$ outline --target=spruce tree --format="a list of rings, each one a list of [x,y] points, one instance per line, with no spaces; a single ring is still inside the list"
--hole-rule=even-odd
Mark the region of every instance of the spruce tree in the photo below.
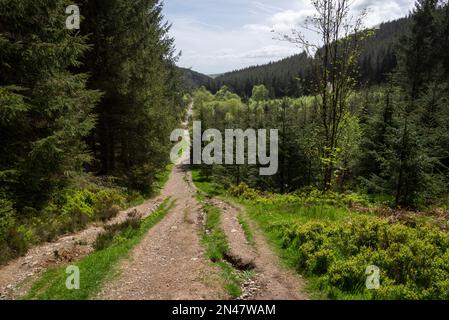
[[[73,31],[67,29],[65,24],[66,18],[65,9],[70,3],[64,0],[45,0],[41,1],[23,0],[1,0],[0,5],[0,119],[1,137],[0,175],[2,190],[15,200],[17,207],[42,205],[54,191],[63,188],[71,177],[79,172],[84,164],[90,159],[84,141],[94,125],[94,118],[90,113],[99,97],[98,92],[86,89],[87,74],[74,73],[73,69],[79,66],[81,58],[88,48],[84,38]]]
[[[182,106],[178,88],[178,72],[175,67],[173,40],[168,35],[169,25],[163,22],[162,7],[158,1],[104,0],[102,1],[83,1],[82,11],[86,18],[82,26],[82,33],[88,36],[93,48],[86,57],[84,70],[93,75],[89,85],[104,92],[104,97],[96,109],[98,116],[98,125],[89,143],[98,161],[94,168],[98,173],[117,176],[131,187],[149,192],[154,175],[167,165],[170,142],[170,133],[182,116]]]
[[[386,144],[381,160],[382,171],[380,176],[384,182],[384,188],[394,195],[396,205],[410,207],[416,207],[431,200],[440,194],[444,188],[444,179],[440,172],[441,165],[440,160],[442,150],[438,145],[438,137],[440,133],[438,121],[438,110],[436,98],[439,91],[436,78],[440,64],[434,50],[438,42],[438,25],[435,17],[437,13],[437,0],[419,0],[414,11],[409,35],[405,36],[402,40],[398,58],[398,69],[394,77],[394,82],[397,86],[397,94],[394,102],[395,106],[393,125],[389,127],[385,136]]]

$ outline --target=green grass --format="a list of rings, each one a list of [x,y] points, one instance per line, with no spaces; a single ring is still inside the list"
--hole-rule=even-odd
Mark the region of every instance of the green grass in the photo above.
[[[174,166],[173,164],[170,164],[166,166],[165,170],[160,172],[156,174],[154,185],[154,192],[153,196],[159,195],[161,193],[160,192],[167,182]]]
[[[147,194],[143,195],[137,191],[133,191],[129,192],[128,196],[128,200],[126,206],[128,208],[136,207],[145,203],[146,197],[151,199],[158,196],[166,184],[169,178],[171,173],[174,165],[169,163],[163,171],[157,173],[154,180],[151,191]]]
[[[206,224],[206,228],[209,232],[204,232],[203,241],[206,245],[206,253],[212,262],[216,262],[224,259],[224,257],[229,250],[229,246],[225,235],[223,231],[220,227],[221,212],[218,208],[206,202],[204,196],[198,194],[197,198],[202,205],[203,209],[207,215]]]
[[[113,279],[111,275],[115,273],[115,267],[120,260],[127,257],[131,249],[135,247],[152,227],[162,220],[169,211],[174,206],[174,202],[167,198],[160,207],[151,215],[143,220],[139,228],[129,237],[119,237],[107,248],[92,253],[73,264],[80,268],[80,290],[68,290],[65,285],[67,276],[65,272],[66,266],[50,269],[43,274],[32,286],[29,292],[23,299],[44,300],[85,300],[94,297],[99,291],[105,281]]]
[[[220,276],[223,282],[223,286],[230,296],[237,298],[242,294],[241,288],[244,281],[254,277],[254,271],[240,271],[234,268],[225,258],[230,249],[224,232],[220,226],[221,218],[221,210],[207,202],[205,198],[223,194],[224,190],[220,185],[203,178],[198,170],[192,170],[193,181],[198,189],[197,198],[207,215],[206,224],[206,229],[202,234],[202,242],[206,249],[206,255],[214,264],[220,268]]]
[[[330,221],[338,223],[342,223],[354,214],[345,208],[322,204],[318,205],[303,206],[298,203],[293,203],[281,201],[268,202],[260,201],[239,199],[228,195],[222,187],[217,184],[202,177],[199,171],[195,169],[193,176],[195,183],[200,191],[207,195],[213,194],[225,199],[226,201],[235,203],[244,207],[247,215],[240,214],[238,218],[247,239],[250,244],[254,244],[254,236],[248,222],[245,218],[247,217],[256,222],[261,228],[272,248],[286,266],[292,269],[296,270],[298,257],[297,253],[283,246],[283,240],[281,236],[281,226],[292,225],[299,223],[305,223],[309,221]],[[335,299],[364,299],[364,295],[351,295],[345,294],[331,288],[324,288],[318,278],[308,276],[306,279],[306,290],[312,298],[319,299],[327,299],[333,295]]]
[[[320,221],[342,221],[353,214],[348,209],[322,205],[318,206],[304,207],[297,204],[283,203],[275,203],[271,204],[260,203],[249,200],[241,200],[240,203],[244,205],[249,215],[254,219],[265,229],[269,227],[274,223],[280,224],[283,223],[287,224],[302,223],[313,220]]]
[[[241,286],[243,279],[242,275],[229,263],[225,261],[225,257],[229,250],[229,246],[224,232],[220,226],[221,212],[217,207],[213,206],[207,202],[205,196],[199,193],[198,192],[197,198],[207,215],[206,224],[206,229],[202,233],[202,242],[206,249],[206,254],[209,260],[219,267],[221,271],[221,279],[223,280],[224,286],[228,293],[233,297],[239,297],[241,294]]]
[[[274,250],[285,264],[306,278],[306,289],[310,297],[316,299],[359,300],[394,300],[398,299],[413,300],[447,300],[449,296],[448,268],[447,263],[449,256],[449,235],[441,223],[436,220],[432,222],[433,217],[419,214],[412,217],[404,217],[397,222],[392,222],[384,217],[375,214],[376,207],[371,207],[370,211],[357,212],[349,210],[354,202],[363,206],[363,199],[355,195],[345,195],[333,193],[323,194],[316,192],[281,195],[271,195],[263,194],[244,186],[230,188],[229,193],[220,196],[244,206],[248,218],[258,224]],[[376,290],[368,290],[365,285],[367,277],[365,269],[372,264],[380,268],[380,288]],[[199,176],[197,178],[202,184],[200,190],[217,189]]]
[[[250,245],[254,246],[255,244],[254,235],[250,227],[248,222],[241,212],[238,216],[238,221],[242,227],[246,239]]]
[[[335,207],[324,205],[305,207],[296,204],[280,202],[278,203],[261,203],[256,201],[246,200],[237,200],[244,206],[249,217],[257,223],[261,228],[275,252],[287,266],[292,269],[297,270],[298,252],[290,248],[286,248],[282,236],[282,230],[283,226],[305,223],[309,221],[331,221],[337,223],[342,223],[355,214],[344,208]],[[339,299],[344,300],[363,299],[367,297],[361,295],[356,295],[352,296],[330,287],[323,287],[322,283],[318,277],[308,275],[306,278],[305,288],[310,297],[314,299]]]
[[[225,190],[224,190],[223,186],[210,180],[209,180],[202,176],[199,170],[195,169],[196,170],[192,170],[192,178],[194,183],[199,190],[205,194],[209,196],[216,196],[224,194]]]

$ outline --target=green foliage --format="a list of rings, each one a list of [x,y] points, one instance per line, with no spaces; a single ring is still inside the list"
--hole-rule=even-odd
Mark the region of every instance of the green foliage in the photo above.
[[[82,17],[81,30],[73,31],[66,28],[66,7],[72,3],[66,0],[41,0],[0,1],[0,195],[2,211],[0,217],[0,263],[4,262],[25,252],[31,244],[52,240],[58,235],[83,228],[88,222],[111,219],[128,202],[143,202],[140,192],[147,196],[155,194],[167,178],[166,170],[170,145],[169,134],[184,114],[178,82],[179,74],[175,62],[173,41],[168,35],[169,25],[163,21],[162,6],[159,1],[79,1]],[[83,182],[87,172],[103,177],[92,183]],[[128,190],[117,189],[117,185],[128,188]]]
[[[431,0],[418,1],[411,17],[381,25],[379,30],[370,30],[363,34],[359,42],[351,44],[355,37],[350,36],[338,42],[339,49],[349,45],[349,55],[315,67],[328,66],[326,79],[314,79],[306,67],[310,62],[319,63],[318,58],[309,60],[304,54],[267,66],[230,73],[218,78],[219,83],[225,84],[213,95],[203,88],[193,94],[195,120],[201,120],[203,128],[215,128],[221,131],[231,128],[248,129],[279,129],[279,167],[276,175],[262,178],[258,173],[258,165],[225,165],[201,166],[201,172],[206,178],[222,182],[225,187],[244,183],[253,188],[270,192],[289,193],[305,187],[317,188],[330,191],[367,193],[371,198],[383,198],[388,205],[420,211],[430,206],[443,205],[448,189],[449,148],[447,94],[449,86],[445,49],[448,3]],[[291,95],[285,78],[297,78],[301,98],[268,99],[268,97]],[[383,83],[378,87],[357,85],[356,58],[359,48],[363,48],[360,57],[360,76],[370,84]],[[274,71],[283,69],[282,82]],[[228,91],[232,90],[242,95],[242,100]],[[397,46],[399,34],[403,38]],[[308,85],[301,81],[308,78]],[[272,80],[267,83],[266,76]],[[254,93],[253,99],[247,98]],[[343,73],[338,71],[341,66]]]
[[[57,201],[49,204],[41,210],[37,212],[32,208],[28,208],[28,217],[20,219],[19,215],[14,210],[11,203],[1,198],[0,205],[1,209],[0,213],[0,248],[1,256],[0,263],[4,263],[11,259],[26,253],[31,245],[53,240],[60,235],[82,229],[90,222],[97,221],[106,221],[117,215],[119,211],[127,205],[127,196],[123,191],[119,189],[91,186],[90,188],[82,189],[75,191],[69,191]]]
[[[116,190],[112,189],[88,190],[85,189],[68,195],[65,203],[62,209],[62,215],[70,218],[74,223],[74,229],[81,229],[88,221],[97,220],[107,220],[113,217],[123,208],[125,201],[125,197]]]
[[[130,217],[123,222],[119,224],[115,224],[109,225],[105,227],[105,231],[98,236],[94,244],[94,248],[97,250],[101,250],[105,249],[110,246],[125,241],[134,237],[138,231],[140,227],[142,222],[140,218],[136,217]]]
[[[192,173],[192,178],[195,185],[200,191],[209,196],[214,196],[218,195],[223,194],[224,190],[223,186],[220,184],[212,181],[203,176],[199,170],[193,170]]]
[[[254,86],[252,92],[251,99],[256,102],[260,102],[266,100],[268,100],[269,96],[269,92],[267,88],[263,85],[257,85],[259,86]]]
[[[0,197],[0,264],[4,263],[10,259],[15,257],[21,254],[26,251],[28,247],[27,238],[29,238],[30,234],[26,234],[27,230],[15,228],[16,226],[16,213],[12,207],[12,203],[5,199]]]
[[[223,87],[214,96],[203,88],[193,94],[194,108],[194,119],[202,122],[203,129],[214,128],[223,131],[230,128],[249,129],[279,129],[279,167],[276,175],[262,178],[258,173],[258,165],[224,165],[200,166],[201,172],[206,178],[221,182],[226,187],[243,183],[253,188],[270,192],[289,193],[308,187],[344,193],[365,193],[372,198],[383,198],[388,205],[416,210],[441,204],[447,195],[449,159],[448,154],[449,139],[447,126],[449,115],[446,107],[448,82],[447,73],[443,73],[444,52],[429,53],[432,49],[424,50],[429,68],[423,68],[420,56],[416,55],[422,41],[424,47],[432,43],[444,43],[438,39],[445,36],[435,31],[442,28],[444,10],[434,8],[429,4],[422,16],[429,15],[432,19],[419,18],[420,8],[401,28],[410,26],[412,31],[403,42],[400,50],[401,58],[396,74],[389,78],[390,83],[386,86],[365,88],[357,92],[346,92],[341,110],[334,120],[322,114],[323,100],[321,96],[305,96],[297,99],[267,100],[263,85],[251,87],[264,98],[252,99],[246,103],[229,93],[229,87]],[[420,70],[415,85],[408,80],[413,78],[413,65]],[[347,81],[351,81],[352,75],[347,74]],[[323,127],[323,116],[328,124]],[[327,113],[334,113],[326,107]]]
[[[244,202],[251,217],[258,221],[269,236],[278,247],[283,258],[300,273],[306,275],[312,289],[325,293],[327,298],[336,299],[361,298],[366,299],[447,299],[446,280],[448,276],[447,257],[449,253],[449,235],[436,227],[418,222],[407,223],[392,223],[385,219],[369,215],[351,214],[347,211],[340,211],[334,207],[326,207],[289,205],[280,199],[269,203],[258,201],[248,201]],[[366,268],[371,265],[377,265],[380,269],[381,286],[379,290],[369,290],[365,288]]]
[[[37,207],[43,205],[54,193],[66,186],[71,176],[81,170],[83,165],[90,159],[84,140],[94,126],[94,118],[91,111],[100,97],[100,92],[87,89],[87,75],[71,71],[76,69],[88,47],[85,38],[66,29],[64,24],[66,18],[64,9],[69,3],[64,0],[51,0],[40,2],[21,0],[13,2],[3,0],[0,4],[0,18],[2,22],[0,33],[0,49],[2,62],[0,66],[0,116],[1,144],[0,170],[1,188],[14,202],[15,207],[22,208],[29,206]]]
[[[449,236],[444,232],[426,227],[417,226],[413,228],[400,224],[390,224],[388,221],[372,217],[354,217],[343,223],[319,222],[314,221],[299,225],[285,226],[281,232],[283,246],[290,252],[297,252],[297,269],[310,276],[319,277],[318,282],[327,289],[335,288],[346,294],[362,294],[374,299],[447,299],[447,292],[441,290],[448,275],[447,263],[443,262],[449,251]],[[366,276],[365,271],[369,265],[377,265],[381,271],[381,289],[376,291],[368,291],[365,287]]]
[[[237,186],[233,186],[228,190],[229,194],[235,197],[240,197],[245,199],[254,200],[258,198],[259,194],[255,189],[251,189],[247,184],[243,183],[242,183]]]
[[[178,124],[184,114],[179,79],[180,74],[175,65],[173,41],[168,35],[169,25],[163,21],[161,1],[147,0],[143,1],[112,1],[106,2],[82,1],[84,19],[82,33],[87,36],[93,49],[85,56],[83,70],[92,74],[90,86],[105,93],[95,110],[98,116],[98,123],[90,140],[90,148],[97,155],[93,170],[101,173],[118,177],[123,184],[146,194],[152,194],[155,173],[165,170],[169,160],[170,142],[170,133]]]
[[[394,197],[394,205],[416,209],[437,203],[447,192],[447,166],[448,162],[447,145],[447,122],[448,116],[446,99],[448,78],[443,71],[445,53],[439,49],[438,43],[444,42],[444,36],[437,31],[443,29],[441,17],[448,4],[444,2],[439,5],[437,1],[429,0],[417,1],[411,20],[409,31],[401,40],[398,52],[398,69],[392,77],[390,87],[384,90],[384,99],[374,104],[373,110],[365,110],[374,117],[367,120],[366,133],[362,144],[361,171],[366,189],[372,192],[388,194]]]
[[[346,208],[358,207],[368,207],[372,205],[367,198],[358,194],[352,193],[340,193],[329,191],[325,192],[315,189],[307,188],[301,189],[293,193],[287,194],[281,194],[261,192],[251,188],[243,183],[237,186],[233,186],[228,189],[228,192],[231,196],[246,200],[252,200],[253,203],[268,204],[290,204],[300,206],[321,206],[325,205],[330,206]]]

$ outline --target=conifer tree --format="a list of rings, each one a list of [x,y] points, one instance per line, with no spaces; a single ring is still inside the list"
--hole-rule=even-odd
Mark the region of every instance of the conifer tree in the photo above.
[[[79,66],[81,58],[88,48],[84,37],[79,36],[76,32],[67,29],[65,23],[66,19],[65,10],[70,3],[64,0],[45,0],[41,1],[21,0],[1,0],[0,5],[0,120],[1,135],[0,175],[2,190],[14,199],[19,207],[38,206],[47,200],[54,191],[64,187],[70,177],[79,172],[84,164],[90,159],[84,141],[95,124],[91,111],[99,97],[99,92],[86,89],[87,75],[70,71]]]
[[[394,124],[388,130],[386,137],[386,145],[381,161],[382,171],[380,175],[385,183],[384,187],[394,195],[396,205],[414,207],[435,197],[444,189],[445,182],[440,170],[442,169],[440,161],[442,150],[438,144],[440,132],[437,119],[439,114],[437,97],[441,91],[436,81],[437,71],[441,65],[440,61],[434,50],[439,40],[437,31],[439,27],[435,18],[437,13],[437,0],[419,0],[414,11],[409,35],[403,38],[399,52],[398,69],[394,77],[394,82],[397,86],[397,92],[395,100]]]
[[[163,22],[162,7],[158,1],[107,0],[102,1],[83,1],[82,11],[86,18],[82,25],[82,31],[88,38],[93,47],[86,58],[84,70],[93,75],[89,85],[106,93],[96,110],[99,122],[90,144],[98,161],[95,170],[101,174],[115,175],[134,188],[149,192],[154,175],[167,164],[170,144],[170,132],[179,121],[182,115],[182,106],[178,88],[178,73],[175,67],[173,40],[168,36],[169,25]]]

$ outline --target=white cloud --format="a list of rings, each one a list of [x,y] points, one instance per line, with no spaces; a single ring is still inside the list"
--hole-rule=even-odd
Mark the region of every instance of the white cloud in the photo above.
[[[268,13],[270,14],[277,11],[282,11],[283,9],[279,7],[262,3],[258,1],[253,1],[252,3],[254,7],[266,13]]]
[[[222,52],[215,55],[208,56],[209,58],[222,59],[228,59],[232,60],[239,59],[261,59],[259,58],[266,59],[264,58],[272,59],[281,58],[286,56],[296,54],[297,48],[272,45],[271,46],[267,46],[260,48],[244,52],[240,52],[232,50]]]
[[[176,47],[184,52],[178,64],[189,67],[204,73],[219,73],[252,65],[266,63],[286,57],[301,51],[291,44],[274,40],[273,30],[280,33],[286,33],[304,22],[306,18],[314,13],[309,0],[261,0],[249,2],[233,0],[229,0],[232,7],[221,8],[222,4],[218,2],[212,13],[202,10],[199,2],[192,2],[192,9],[189,2],[182,2],[184,9],[173,14],[166,13],[166,17],[173,25],[171,34],[175,39]],[[366,26],[373,26],[385,21],[392,20],[406,15],[413,6],[415,0],[354,0],[354,14],[368,7],[369,13],[366,22]],[[208,0],[209,7],[213,1]]]

